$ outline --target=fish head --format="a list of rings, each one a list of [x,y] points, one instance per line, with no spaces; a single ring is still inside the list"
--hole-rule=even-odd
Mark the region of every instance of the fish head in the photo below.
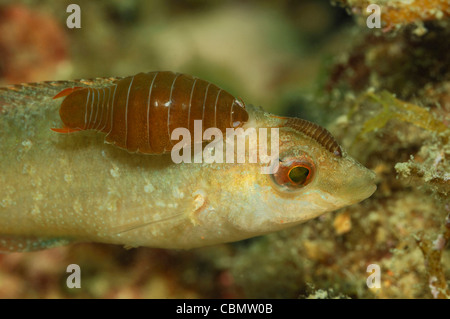
[[[343,151],[328,131],[318,126],[327,133],[332,140],[316,138],[311,132],[304,133],[301,128],[290,125],[279,125],[279,148],[278,159],[271,163],[272,167],[269,174],[259,174],[255,180],[251,191],[247,195],[247,202],[252,209],[245,212],[238,212],[232,217],[235,225],[250,232],[263,234],[298,224],[314,218],[322,214],[350,205],[357,203],[371,196],[376,191],[375,178],[375,173],[365,167]]]

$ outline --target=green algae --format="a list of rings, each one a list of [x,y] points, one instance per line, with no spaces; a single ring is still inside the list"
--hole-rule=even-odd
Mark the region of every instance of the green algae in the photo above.
[[[378,130],[382,128],[391,120],[396,119],[413,124],[424,129],[438,133],[444,132],[448,129],[442,121],[436,119],[434,115],[428,110],[420,106],[397,99],[394,95],[386,91],[383,91],[378,94],[372,93],[370,92],[366,94],[366,97],[371,99],[382,106],[382,110],[376,115],[365,122],[361,131],[357,137],[358,139],[369,132]]]

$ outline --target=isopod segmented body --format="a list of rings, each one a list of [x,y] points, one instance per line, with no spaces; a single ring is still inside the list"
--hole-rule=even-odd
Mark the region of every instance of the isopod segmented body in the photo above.
[[[202,120],[203,133],[207,128],[214,127],[218,128],[223,132],[228,128],[236,128],[241,126],[249,119],[243,103],[226,91],[209,82],[188,75],[170,72],[150,72],[124,78],[117,81],[111,86],[103,88],[93,88],[79,87],[71,88],[61,91],[55,98],[66,96],[60,107],[60,116],[65,128],[51,130],[61,133],[66,133],[84,130],[95,130],[106,134],[105,141],[132,152],[137,152],[147,154],[159,154],[171,151],[172,147],[177,141],[171,141],[171,132],[176,128],[187,128],[193,137],[194,129],[194,120]]]

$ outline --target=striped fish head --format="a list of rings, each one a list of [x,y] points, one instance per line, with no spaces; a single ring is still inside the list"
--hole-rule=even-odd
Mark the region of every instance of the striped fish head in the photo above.
[[[371,196],[376,189],[375,180],[375,174],[344,152],[326,130],[318,126],[321,130],[325,130],[321,137],[328,133],[327,138],[317,138],[318,135],[291,123],[280,120],[279,133],[279,152],[278,161],[271,165],[277,165],[278,169],[267,175],[259,174],[254,183],[254,188],[247,195],[247,207],[252,207],[251,211],[245,214],[237,212],[232,218],[237,225],[253,232],[266,233],[291,226],[309,220],[327,212],[333,211],[346,206],[357,203]]]

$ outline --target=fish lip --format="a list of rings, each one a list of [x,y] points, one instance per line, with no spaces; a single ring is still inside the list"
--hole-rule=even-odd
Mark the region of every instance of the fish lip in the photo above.
[[[377,189],[377,185],[375,184],[373,184],[373,189],[368,197],[369,197],[373,195]]]
[[[362,182],[361,182],[359,187],[356,188],[360,190],[360,193],[358,197],[360,202],[361,201],[368,198],[374,194],[374,193],[377,189],[376,180],[376,173],[364,167],[365,170],[367,170],[367,173],[365,177]]]
[[[371,187],[369,188],[367,192],[368,196],[365,198],[367,198],[373,195],[377,189],[376,180],[377,176],[375,172],[369,169],[368,170],[370,174],[369,178],[370,178],[369,182],[371,183]]]
[[[361,201],[366,199],[370,197],[374,194],[377,189],[377,185],[375,183],[373,184],[369,187],[368,187],[366,192],[364,192],[364,196],[361,200]]]
[[[356,195],[354,191],[347,193],[341,198],[334,196],[335,200],[334,210],[340,209],[340,208],[356,204],[361,202],[367,199],[373,195],[377,189],[377,185],[374,183],[367,186],[363,186],[361,189],[366,188],[363,190],[359,190],[361,191],[357,194]]]
[[[342,194],[344,198],[347,202],[347,205],[352,205],[360,202],[370,197],[374,194],[377,189],[376,180],[376,174],[372,171],[371,171],[364,167],[365,171],[363,175],[358,179],[355,180],[351,183],[347,185],[348,189]]]
[[[355,202],[360,202],[366,199],[371,197],[375,192],[377,190],[377,186],[373,179],[372,183],[369,184],[364,187],[361,187],[361,191],[362,190],[359,196],[358,195],[358,200]]]

